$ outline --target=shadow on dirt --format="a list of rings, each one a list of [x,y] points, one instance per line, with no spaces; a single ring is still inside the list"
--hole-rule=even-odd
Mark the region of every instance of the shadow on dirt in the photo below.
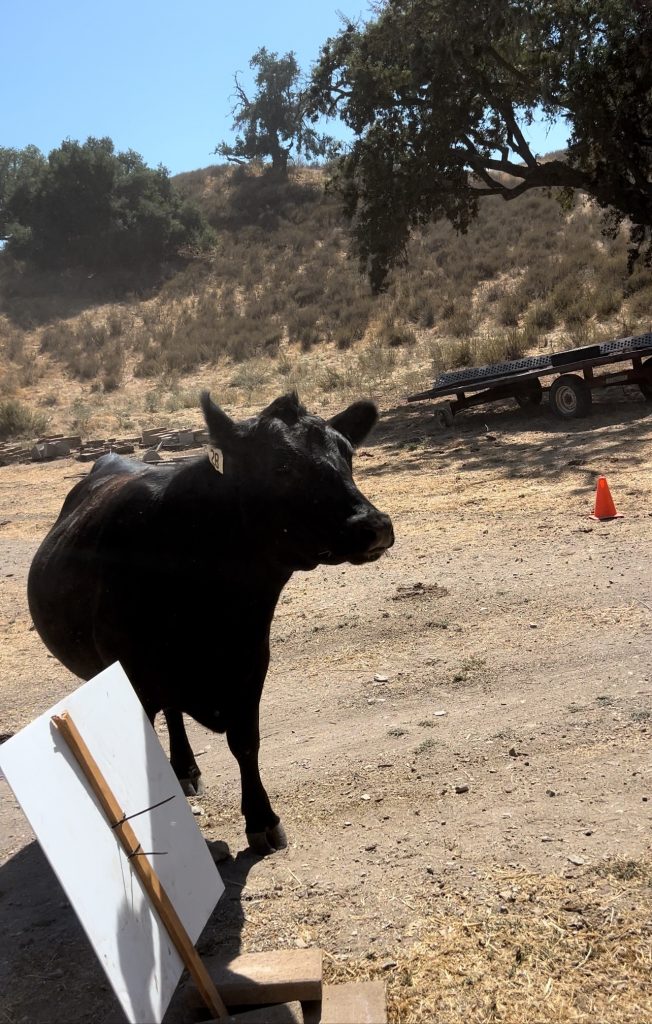
[[[230,855],[218,863],[218,868],[225,886],[225,891],[206,927],[198,944],[199,952],[208,954],[215,953],[217,945],[226,956],[235,956],[240,952],[242,927],[244,922],[243,897],[249,873],[263,858],[246,849],[237,853],[235,857]],[[208,842],[209,850],[212,844]]]
[[[507,478],[525,478],[570,472],[583,473],[592,479],[613,463],[622,462],[632,467],[641,464],[652,433],[652,407],[633,387],[627,396],[620,398],[599,396],[594,402],[592,414],[588,418],[566,421],[556,419],[545,403],[538,409],[525,412],[505,403],[484,409],[475,408],[458,414],[451,428],[442,429],[434,418],[432,403],[400,405],[385,411],[369,442],[363,447],[362,464],[367,475],[382,475],[392,471],[395,456],[400,453],[403,469],[416,472],[441,468],[471,472],[491,469]],[[364,448],[380,450],[388,458],[379,464],[364,466]]]
[[[124,1024],[124,1016],[78,920],[38,843],[33,840],[0,867],[0,1019],[33,1024],[65,1024],[72,1020],[84,1024]],[[204,955],[218,951],[228,957],[240,951],[241,935],[245,916],[243,895],[248,875],[261,858],[246,850],[219,862],[218,867],[225,884],[225,891],[197,944],[198,951]],[[187,1002],[181,984],[165,1017],[166,1024],[188,1024]]]
[[[33,841],[18,852],[0,868],[0,950],[0,1005],[3,1019],[10,1021],[29,1021],[35,1024],[63,1024],[73,1019],[80,1021],[124,1022],[123,1013],[109,988],[104,974],[65,894],[37,842]]]
[[[242,933],[245,920],[246,886],[248,876],[253,867],[263,859],[246,849],[219,861],[217,866],[225,886],[225,890],[206,926],[196,946],[201,957],[208,957],[219,955],[220,959],[231,959],[242,951]],[[192,1021],[206,1020],[207,1011],[198,1003],[195,994],[190,1001],[183,978],[164,1018],[165,1024],[188,1024]],[[214,844],[208,843],[209,849]]]

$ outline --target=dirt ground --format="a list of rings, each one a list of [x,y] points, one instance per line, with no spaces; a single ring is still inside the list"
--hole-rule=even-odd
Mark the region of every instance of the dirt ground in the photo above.
[[[633,391],[613,391],[586,420],[560,423],[543,407],[527,414],[507,407],[461,415],[448,433],[435,427],[429,405],[387,407],[373,436],[358,454],[356,476],[363,491],[393,518],[398,542],[389,554],[373,566],[324,568],[294,577],[281,599],[273,629],[272,660],[262,705],[262,773],[289,835],[290,849],[261,860],[248,855],[240,813],[237,769],[223,739],[191,723],[190,734],[207,786],[198,820],[207,839],[227,842],[231,854],[219,864],[227,888],[199,944],[201,953],[321,945],[333,976],[381,976],[388,980],[393,1021],[651,1021],[651,967],[652,681],[652,423],[649,406]],[[0,941],[0,1022],[111,1022],[123,1019],[93,954],[5,781],[1,796]],[[10,735],[78,684],[50,657],[30,625],[24,588],[30,559],[84,465],[69,460],[0,469],[1,733]],[[578,944],[571,956],[578,986],[567,996],[553,957],[512,938],[534,917]],[[605,473],[622,519],[602,524],[589,519],[597,477]],[[524,967],[530,1012],[523,994],[506,997]],[[473,964],[465,969],[462,936],[473,933]],[[189,1017],[179,998],[165,1019],[178,1023]],[[496,951],[510,948],[510,966],[504,971]],[[586,974],[602,955],[603,971]]]

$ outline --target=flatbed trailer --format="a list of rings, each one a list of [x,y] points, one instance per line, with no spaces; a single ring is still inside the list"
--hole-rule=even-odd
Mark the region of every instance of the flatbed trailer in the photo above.
[[[547,391],[550,409],[560,418],[567,419],[586,416],[591,410],[593,390],[626,384],[637,384],[647,401],[652,401],[652,332],[546,355],[528,357],[503,363],[453,370],[441,374],[430,389],[407,397],[408,403],[450,396],[454,397],[436,407],[436,414],[444,425],[451,425],[456,414],[466,408],[513,397],[521,407],[538,406]],[[593,374],[596,368],[631,361],[631,367],[616,372]],[[542,378],[556,378],[550,383],[542,384]]]

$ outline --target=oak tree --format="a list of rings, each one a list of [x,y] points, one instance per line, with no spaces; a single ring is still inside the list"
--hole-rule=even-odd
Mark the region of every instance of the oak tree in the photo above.
[[[613,233],[626,221],[631,225],[631,259],[643,251],[650,260],[652,213],[652,4],[649,0],[387,0],[375,6],[376,18],[363,25],[348,24],[325,44],[313,75],[310,108],[313,115],[339,115],[354,133],[354,141],[339,161],[333,183],[343,197],[345,211],[351,219],[358,252],[376,290],[383,288],[389,269],[402,260],[411,228],[446,216],[458,230],[465,231],[485,196],[497,196],[511,202],[530,189],[556,187],[565,200],[582,190],[603,208]],[[566,152],[543,160],[527,142],[527,128],[536,118],[567,119],[569,136]]]
[[[233,109],[233,129],[238,132],[233,144],[221,142],[214,152],[235,163],[245,164],[257,159],[271,159],[273,171],[282,177],[286,177],[288,164],[293,151],[308,158],[330,155],[334,150],[333,139],[318,132],[307,115],[305,91],[302,87],[300,70],[294,52],[289,52],[281,57],[263,47],[254,53],[249,63],[251,68],[256,70],[255,80],[256,90],[252,98],[248,96],[236,72],[235,79],[235,105]]]
[[[95,270],[155,262],[176,257],[182,249],[202,246],[211,239],[199,209],[179,195],[165,167],[149,168],[140,155],[132,150],[116,152],[111,138],[91,138],[83,143],[67,139],[46,158],[33,145],[21,150],[0,149],[0,236],[6,239],[5,252],[8,256],[22,258],[45,267],[80,266]]]

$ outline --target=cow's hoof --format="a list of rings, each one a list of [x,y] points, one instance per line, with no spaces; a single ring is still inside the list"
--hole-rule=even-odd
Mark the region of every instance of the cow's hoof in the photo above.
[[[205,790],[201,776],[191,778],[179,779],[179,783],[185,796],[200,796],[204,794]]]
[[[250,849],[257,855],[261,856],[265,856],[287,847],[288,844],[286,835],[282,825],[279,822],[277,825],[263,832],[247,832],[246,834]]]
[[[278,850],[287,848],[288,842],[285,830],[280,822],[275,826],[266,832],[268,841],[273,848],[273,849]]]

